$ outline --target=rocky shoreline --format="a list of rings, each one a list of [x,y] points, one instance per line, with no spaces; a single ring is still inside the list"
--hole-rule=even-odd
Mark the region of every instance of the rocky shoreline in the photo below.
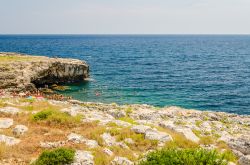
[[[64,101],[46,100],[40,100],[36,99],[32,101],[17,97],[13,98],[10,96],[2,96],[0,100],[1,105],[0,110],[0,141],[13,149],[18,148],[15,153],[5,153],[9,157],[2,156],[1,164],[27,164],[36,159],[41,152],[46,149],[51,149],[65,146],[69,146],[76,149],[75,164],[98,164],[99,159],[105,159],[106,164],[128,165],[136,163],[139,160],[148,152],[159,149],[171,144],[180,147],[200,147],[208,149],[216,149],[222,152],[229,152],[235,155],[235,162],[230,162],[231,165],[238,162],[241,165],[248,165],[250,160],[250,116],[245,116],[221,112],[217,112],[190,110],[174,107],[157,108],[149,105],[123,105],[82,102],[75,100]],[[82,116],[79,123],[69,126],[64,118],[66,123],[61,123],[60,119],[53,119],[60,121],[40,122],[34,122],[29,118],[44,111],[50,107],[61,113],[66,114],[70,117]],[[43,107],[38,107],[43,104]]]
[[[6,165],[25,164],[29,164],[35,161],[43,151],[63,147],[73,148],[76,151],[72,165],[99,165],[103,164],[122,165],[129,165],[136,164],[150,152],[166,147],[189,148],[204,148],[209,150],[215,149],[222,153],[226,153],[229,160],[229,164],[250,165],[250,116],[233,114],[223,112],[201,111],[184,109],[179,107],[168,107],[160,108],[147,105],[124,105],[83,102],[77,100],[59,101],[43,98],[26,98],[10,95],[9,96],[8,92],[0,96],[0,164]],[[0,79],[0,89],[11,91],[35,90],[40,85],[56,83],[63,83],[73,81],[81,81],[88,77],[88,65],[84,62],[77,60],[61,59],[42,57],[34,57],[14,54],[14,61],[9,58],[3,58],[12,54],[1,53],[2,59],[0,63],[1,78]],[[7,59],[7,63],[2,61]],[[24,61],[23,62],[23,58],[28,58]]]

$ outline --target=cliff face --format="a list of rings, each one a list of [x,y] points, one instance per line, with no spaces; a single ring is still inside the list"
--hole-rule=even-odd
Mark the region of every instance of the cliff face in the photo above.
[[[52,84],[56,84],[76,82],[80,82],[89,77],[89,67],[86,62],[74,59],[51,58],[40,56],[32,56],[24,55],[13,53],[0,53],[0,89],[6,89],[19,91],[26,90],[34,90],[38,86],[42,86]]]

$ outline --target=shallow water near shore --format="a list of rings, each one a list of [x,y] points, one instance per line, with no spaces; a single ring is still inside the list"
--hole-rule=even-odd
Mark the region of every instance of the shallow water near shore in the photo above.
[[[85,101],[92,101],[110,103],[114,102],[122,104],[137,103],[144,103],[159,106],[166,106],[173,105],[201,110],[210,110],[230,112],[241,114],[250,114],[250,36],[244,35],[182,35],[0,35],[0,51],[11,52],[15,52],[54,57],[75,58],[85,60],[89,63],[91,70],[91,80],[80,84],[70,84],[71,89],[62,93],[73,96],[74,98]]]

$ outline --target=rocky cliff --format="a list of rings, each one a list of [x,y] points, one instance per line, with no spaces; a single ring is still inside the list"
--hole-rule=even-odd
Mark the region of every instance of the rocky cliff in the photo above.
[[[89,67],[86,62],[74,59],[51,58],[42,56],[32,56],[14,53],[0,53],[0,89],[6,89],[19,91],[26,90],[33,90],[37,88],[35,87],[42,86],[52,84],[58,84],[75,82],[79,82],[85,80],[89,75]]]

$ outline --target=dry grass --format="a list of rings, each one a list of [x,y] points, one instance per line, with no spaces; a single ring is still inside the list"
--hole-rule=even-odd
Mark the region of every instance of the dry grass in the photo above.
[[[42,59],[38,57],[24,56],[18,56],[12,55],[14,56],[0,56],[0,63],[13,62],[21,62],[32,61]]]
[[[8,151],[3,145],[0,145],[0,158],[6,157],[13,159],[19,159],[23,160],[24,164],[28,164],[32,158],[37,158],[38,156],[44,149],[40,147],[40,142],[44,142],[49,141],[47,142],[65,141],[70,133],[78,128],[85,128],[90,127],[91,124],[77,123],[73,128],[68,126],[73,124],[69,122],[72,117],[64,113],[60,113],[54,116],[47,122],[35,122],[31,120],[31,115],[29,111],[38,110],[43,110],[49,108],[54,108],[55,112],[59,112],[60,107],[55,106],[51,105],[47,102],[40,102],[36,101],[34,102],[30,102],[30,105],[26,106],[16,106],[28,112],[15,115],[1,114],[0,113],[0,117],[8,117],[13,119],[15,124],[21,124],[27,126],[29,129],[27,133],[19,138],[21,141],[20,143],[14,146],[8,147]],[[84,144],[79,144],[67,143],[66,146],[75,148],[76,149],[85,149],[87,148]],[[12,128],[7,129],[2,129],[0,134],[4,134],[8,136],[14,136],[12,132]],[[81,120],[76,120],[79,121]]]
[[[215,142],[215,138],[212,136],[204,136],[200,137],[200,142],[198,143],[206,145],[214,144]]]
[[[92,152],[94,156],[94,161],[96,165],[109,165],[112,159],[113,159],[113,155],[112,157],[107,156],[103,151],[103,148],[99,147],[100,148],[93,149]]]
[[[8,148],[4,143],[0,143],[0,160],[4,159],[6,157],[6,153],[7,154],[9,149]]]
[[[135,122],[135,120],[129,117],[121,117],[123,118],[119,118],[119,120],[130,123],[131,124],[135,124],[135,125],[139,123]]]
[[[22,106],[16,106],[19,108],[26,111],[42,111],[48,109],[59,110],[64,107],[60,106],[52,105],[47,101],[41,101],[31,100],[25,99],[21,99],[20,102],[29,103],[28,105]]]

